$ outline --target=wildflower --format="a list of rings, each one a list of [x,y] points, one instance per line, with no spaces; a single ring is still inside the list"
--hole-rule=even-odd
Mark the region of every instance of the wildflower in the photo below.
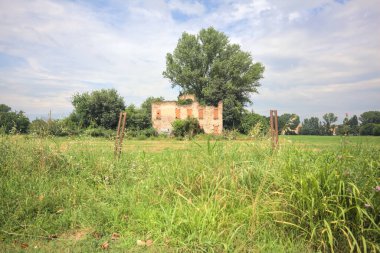
[[[380,192],[380,185],[379,185],[375,187],[375,191]]]

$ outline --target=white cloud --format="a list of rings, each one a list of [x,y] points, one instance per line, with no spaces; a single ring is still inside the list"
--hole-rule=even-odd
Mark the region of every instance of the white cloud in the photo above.
[[[50,109],[58,108],[61,113],[71,111],[70,96],[76,92],[114,87],[125,97],[127,103],[140,103],[148,96],[164,96],[170,99],[176,95],[176,91],[171,89],[169,82],[162,77],[166,53],[173,51],[182,32],[196,33],[202,28],[213,26],[227,34],[233,43],[239,43],[243,49],[252,52],[254,59],[263,63],[266,68],[259,95],[254,95],[254,109],[263,113],[276,106],[280,111],[297,112],[303,115],[332,111],[339,113],[357,108],[363,110],[380,108],[380,99],[374,99],[379,94],[380,62],[380,36],[377,32],[377,25],[380,21],[380,11],[376,2],[371,0],[353,1],[341,4],[331,0],[315,1],[282,1],[278,0],[240,1],[219,1],[209,9],[200,1],[161,0],[151,1],[110,1],[104,6],[97,6],[93,3],[84,3],[43,0],[29,1],[16,0],[0,3],[0,53],[23,60],[23,64],[12,66],[0,65],[0,103],[5,103],[34,115],[45,113]],[[172,11],[178,11],[190,17],[179,22],[172,18]],[[354,103],[345,103],[348,99]]]
[[[194,15],[198,16],[204,14],[206,10],[206,9],[204,5],[197,1],[192,2],[180,0],[173,0],[169,1],[169,7],[171,10],[175,10],[179,11],[184,14],[187,15],[191,16]]]

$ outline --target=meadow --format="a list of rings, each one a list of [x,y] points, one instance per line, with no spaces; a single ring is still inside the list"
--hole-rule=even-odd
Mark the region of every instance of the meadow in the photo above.
[[[0,252],[101,252],[106,250],[112,252],[380,252],[380,137],[294,136],[281,136],[278,149],[273,150],[268,139],[215,140],[204,137],[181,141],[172,139],[125,140],[120,160],[115,160],[113,151],[114,140],[102,138],[39,138],[28,135],[0,136]]]

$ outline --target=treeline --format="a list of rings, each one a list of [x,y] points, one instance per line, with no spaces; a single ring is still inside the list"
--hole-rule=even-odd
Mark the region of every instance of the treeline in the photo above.
[[[138,137],[143,138],[157,135],[157,132],[152,128],[151,117],[151,106],[152,102],[165,100],[161,97],[150,97],[145,100],[139,108],[133,104],[126,106],[124,100],[115,89],[104,89],[80,94],[75,94],[72,99],[73,111],[68,117],[61,119],[37,119],[30,121],[22,111],[12,111],[8,105],[0,104],[0,133],[6,134],[21,133],[27,133],[40,136],[63,136],[86,135],[96,137],[100,136],[109,137],[113,137],[118,123],[119,115],[120,111],[126,111],[128,115],[126,125],[127,125],[126,132],[127,137]]]
[[[121,111],[127,111],[126,133],[127,137],[145,138],[159,135],[152,126],[151,117],[151,102],[164,101],[163,97],[148,97],[139,108],[133,104],[126,106],[124,100],[115,89],[103,89],[97,91],[75,94],[72,99],[73,111],[68,117],[57,120],[50,120],[36,119],[31,122],[22,111],[12,111],[9,106],[0,103],[0,133],[6,134],[23,133],[28,133],[40,136],[70,136],[83,134],[95,137],[99,136],[112,137],[118,122],[118,116]],[[336,124],[338,117],[333,113],[327,113],[322,117],[322,121],[317,117],[306,118],[301,124],[298,114],[285,113],[278,117],[279,133],[285,135],[293,135],[297,134],[308,135],[380,135],[380,111],[369,111],[361,114],[359,118],[355,115],[351,117],[346,116],[341,124]],[[226,134],[237,133],[252,136],[265,135],[269,130],[269,118],[244,109],[239,117],[239,124],[225,127]],[[183,136],[190,132],[198,133],[196,125],[197,121],[175,122],[173,134]]]

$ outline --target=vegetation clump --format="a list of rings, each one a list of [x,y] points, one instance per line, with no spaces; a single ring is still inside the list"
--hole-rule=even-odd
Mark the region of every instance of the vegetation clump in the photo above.
[[[203,131],[200,127],[199,122],[196,118],[190,117],[186,118],[188,119],[183,120],[179,119],[175,120],[172,124],[173,128],[172,134],[176,137],[187,137],[191,138],[198,134],[202,133]]]

